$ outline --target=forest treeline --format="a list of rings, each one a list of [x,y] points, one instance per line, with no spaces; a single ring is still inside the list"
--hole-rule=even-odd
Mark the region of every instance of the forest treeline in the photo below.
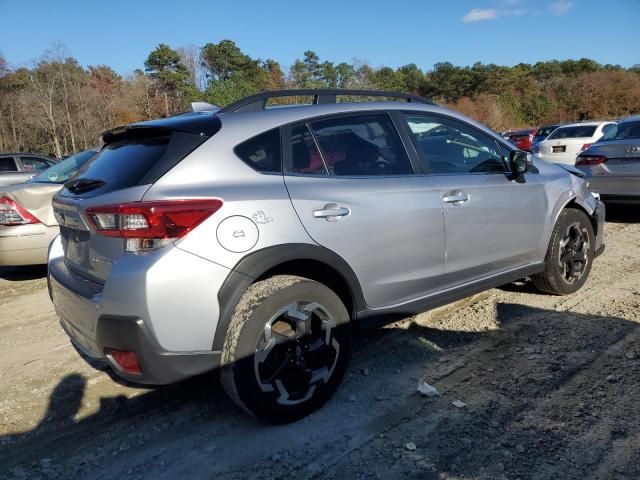
[[[191,101],[203,100],[221,106],[258,91],[286,88],[332,87],[395,90],[419,94],[469,115],[497,130],[579,120],[620,118],[640,112],[640,65],[624,68],[617,65],[603,65],[589,59],[549,61],[511,66],[477,63],[471,66],[456,66],[448,62],[437,63],[425,72],[413,64],[396,68],[374,67],[363,61],[337,63],[321,59],[312,51],[307,51],[286,70],[274,59],[255,59],[246,54],[231,39],[222,42],[174,49],[163,43],[149,53],[141,69],[123,77],[107,65],[82,66],[60,45],[55,45],[30,67],[11,68],[0,55],[0,151],[30,151],[60,156],[98,145],[100,133],[117,125],[174,114],[187,110]]]

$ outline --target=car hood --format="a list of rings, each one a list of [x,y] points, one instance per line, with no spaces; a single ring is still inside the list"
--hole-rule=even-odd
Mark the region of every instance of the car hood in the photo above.
[[[595,143],[582,154],[586,155],[601,155],[610,158],[640,158],[640,139],[628,139],[626,140],[615,140]]]
[[[53,226],[58,224],[53,213],[52,203],[52,199],[56,192],[60,190],[63,185],[57,184],[33,183],[25,183],[0,188],[0,196],[6,196],[20,204],[24,208],[44,224],[48,226]]]

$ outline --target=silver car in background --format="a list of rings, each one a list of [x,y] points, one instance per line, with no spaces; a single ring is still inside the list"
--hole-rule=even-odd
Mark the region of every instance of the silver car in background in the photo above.
[[[586,282],[594,259],[603,249],[604,206],[588,190],[580,172],[571,167],[538,162],[478,122],[416,96],[390,92],[319,89],[267,92],[248,97],[219,110],[186,114],[117,128],[103,134],[104,148],[54,197],[53,206],[61,231],[49,250],[49,290],[62,326],[78,349],[90,357],[105,360],[121,378],[139,383],[166,384],[220,367],[225,392],[241,407],[259,418],[286,423],[302,417],[323,405],[339,385],[349,363],[352,323],[405,317],[528,276],[539,290],[559,295],[573,294]],[[267,109],[267,102],[280,96],[312,96],[314,104]],[[389,97],[404,101],[355,102],[354,97]]]
[[[577,157],[576,166],[585,174],[591,190],[600,194],[604,202],[612,203],[640,203],[640,116],[634,116],[622,121],[599,141],[583,152]]]

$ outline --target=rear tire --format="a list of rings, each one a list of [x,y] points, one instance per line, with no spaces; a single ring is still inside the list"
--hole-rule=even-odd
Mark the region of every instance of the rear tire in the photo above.
[[[331,397],[344,376],[351,351],[351,326],[348,312],[339,297],[325,285],[298,276],[278,275],[251,285],[238,303],[226,334],[222,355],[221,379],[224,388],[230,398],[245,410],[258,418],[276,423],[288,423],[299,419],[318,409]]]
[[[568,295],[576,292],[583,286],[587,279],[591,269],[594,255],[595,238],[592,225],[588,217],[583,211],[572,208],[568,208],[562,211],[554,227],[545,260],[545,268],[543,272],[532,276],[532,281],[537,290],[556,295]]]

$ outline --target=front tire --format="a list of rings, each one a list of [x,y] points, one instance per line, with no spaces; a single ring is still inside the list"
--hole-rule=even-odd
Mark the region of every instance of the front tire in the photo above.
[[[297,276],[279,275],[250,285],[236,308],[227,332],[223,349],[221,377],[223,386],[229,397],[242,408],[260,419],[277,423],[287,423],[300,419],[321,407],[332,395],[344,376],[351,351],[351,327],[347,310],[341,300],[331,289],[317,282]]]
[[[588,217],[583,211],[571,208],[567,208],[561,212],[552,234],[545,260],[545,270],[533,276],[531,281],[538,290],[556,295],[568,295],[576,292],[583,286],[587,279],[591,269],[594,256],[595,237],[592,225]]]

